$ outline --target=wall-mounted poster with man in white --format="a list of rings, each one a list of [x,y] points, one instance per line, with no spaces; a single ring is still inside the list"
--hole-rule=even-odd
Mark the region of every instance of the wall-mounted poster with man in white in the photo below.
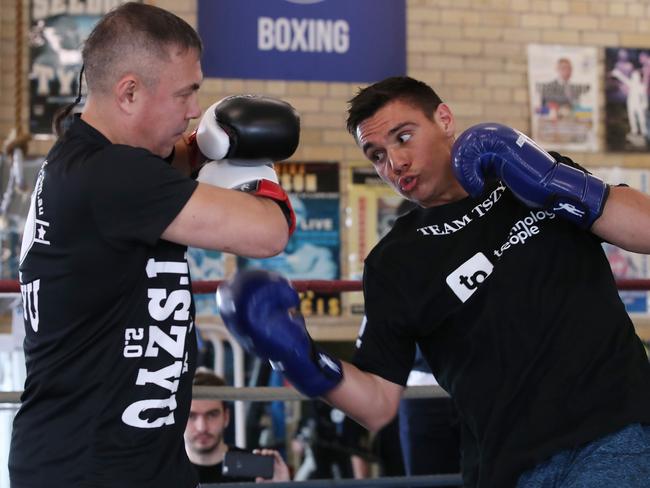
[[[612,151],[644,152],[650,150],[650,113],[648,105],[648,98],[650,94],[650,49],[622,48],[617,47],[605,49],[605,82],[606,114],[605,121],[607,148]]]

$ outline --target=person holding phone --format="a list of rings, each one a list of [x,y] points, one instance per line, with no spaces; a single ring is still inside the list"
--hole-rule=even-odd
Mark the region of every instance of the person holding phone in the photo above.
[[[191,403],[190,412],[184,435],[187,455],[197,471],[201,483],[237,482],[290,481],[289,469],[278,452],[271,449],[256,449],[251,452],[225,443],[224,433],[230,422],[230,410],[226,402],[219,400],[204,400],[194,399]],[[197,369],[192,384],[197,386],[226,386],[225,381],[210,369],[201,367]],[[266,458],[272,458],[271,476],[264,478],[264,467]],[[227,455],[232,458],[230,463],[223,463]]]

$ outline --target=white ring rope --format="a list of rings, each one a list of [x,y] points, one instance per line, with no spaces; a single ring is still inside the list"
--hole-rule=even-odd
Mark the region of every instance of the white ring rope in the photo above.
[[[297,401],[310,400],[292,387],[234,387],[226,386],[222,387],[204,386],[193,386],[193,398],[198,399],[212,399],[230,401]],[[413,386],[406,388],[404,398],[414,399],[433,398],[444,398],[449,396],[440,386]],[[7,392],[0,392],[0,404],[16,404],[20,402],[21,391],[11,391]]]

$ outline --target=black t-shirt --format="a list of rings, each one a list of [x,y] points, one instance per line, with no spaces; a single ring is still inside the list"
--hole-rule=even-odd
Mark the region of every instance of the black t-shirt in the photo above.
[[[216,464],[207,466],[203,465],[192,464],[198,474],[200,483],[224,483],[247,482],[251,482],[255,481],[255,478],[240,477],[232,477],[224,476],[223,472],[223,461]],[[233,446],[229,446],[227,451],[251,452],[246,450]]]
[[[559,450],[585,443],[636,421],[650,422],[650,368],[642,345],[620,299],[611,270],[598,238],[547,211],[526,208],[503,186],[493,185],[478,199],[467,198],[444,206],[415,210],[401,218],[365,260],[364,289],[367,319],[354,361],[357,366],[397,384],[405,384],[418,343],[438,382],[451,394],[459,410],[463,426],[463,470],[466,486],[513,487],[519,475]]]
[[[185,453],[183,437],[191,399],[191,381],[195,367],[196,346],[193,300],[185,247],[159,238],[187,201],[198,184],[182,175],[164,160],[143,149],[112,144],[101,134],[78,117],[64,136],[53,146],[38,176],[26,225],[21,254],[20,279],[25,311],[27,377],[20,410],[15,418],[9,464],[12,487],[157,487],[194,488],[198,481]]]

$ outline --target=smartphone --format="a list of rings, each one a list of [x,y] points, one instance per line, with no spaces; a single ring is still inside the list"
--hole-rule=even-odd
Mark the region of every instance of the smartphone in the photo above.
[[[224,476],[236,478],[252,478],[261,477],[270,480],[273,476],[274,456],[259,455],[240,451],[227,451],[224,458],[222,472]]]

